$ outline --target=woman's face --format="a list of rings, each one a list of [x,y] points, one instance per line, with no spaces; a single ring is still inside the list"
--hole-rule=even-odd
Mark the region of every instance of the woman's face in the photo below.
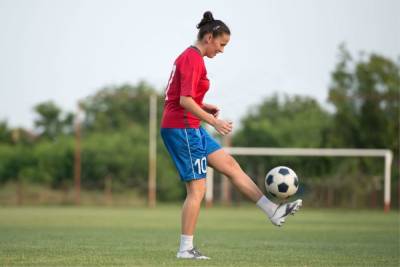
[[[223,53],[225,47],[228,43],[230,39],[230,35],[225,33],[221,35],[214,38],[211,33],[205,36],[205,37],[207,41],[206,51],[205,55],[209,58],[213,58],[214,57],[219,53]]]

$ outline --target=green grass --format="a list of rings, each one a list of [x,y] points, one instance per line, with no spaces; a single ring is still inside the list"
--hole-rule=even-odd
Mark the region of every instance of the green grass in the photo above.
[[[276,228],[266,221],[263,214],[254,207],[202,209],[195,239],[196,244],[203,253],[213,258],[209,261],[176,260],[175,255],[179,240],[180,218],[180,207],[172,206],[164,206],[153,210],[142,208],[40,207],[0,207],[0,266],[245,266],[399,266],[399,213],[384,214],[380,211],[336,210],[310,210],[304,209],[294,217],[290,217],[283,228]]]

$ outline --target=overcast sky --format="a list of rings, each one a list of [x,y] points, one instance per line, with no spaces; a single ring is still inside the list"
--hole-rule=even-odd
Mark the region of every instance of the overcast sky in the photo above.
[[[400,0],[333,0],[219,1],[215,0],[185,1],[170,0],[166,1],[76,0],[0,0],[0,120],[6,119],[11,126],[33,127],[33,105],[43,101],[52,100],[65,110],[74,111],[77,101],[95,93],[99,89],[107,85],[134,84],[143,79],[161,91],[165,88],[174,60],[185,48],[194,43],[197,32],[196,25],[200,20],[204,11],[211,10],[215,18],[223,20],[231,29],[231,40],[224,53],[211,60],[205,59],[211,86],[204,102],[216,104],[221,108],[221,117],[238,122],[248,109],[275,92],[313,96],[322,103],[326,103],[330,74],[336,64],[339,44],[345,42],[352,55],[358,55],[358,51],[373,52],[397,60],[400,55]]]

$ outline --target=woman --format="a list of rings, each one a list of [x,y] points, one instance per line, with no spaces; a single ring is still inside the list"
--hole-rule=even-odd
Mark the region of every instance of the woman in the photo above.
[[[283,204],[279,206],[267,199],[249,176],[245,174],[233,157],[226,153],[216,141],[199,125],[203,121],[214,127],[221,135],[229,134],[232,130],[232,123],[218,118],[219,109],[214,105],[203,103],[203,98],[209,87],[209,83],[203,57],[213,58],[219,53],[223,52],[230,39],[230,30],[222,20],[215,20],[211,12],[206,11],[197,27],[199,29],[196,43],[185,50],[175,61],[165,93],[165,102],[161,128],[161,133],[164,143],[172,158],[182,180],[186,186],[187,195],[182,208],[180,248],[177,253],[177,258],[204,259],[210,259],[198,251],[193,245],[193,238],[202,200],[206,190],[206,177],[207,165],[211,166],[218,171],[229,177],[231,182],[246,196],[265,212],[274,225],[281,226],[289,214],[293,214],[300,208],[302,201],[298,200],[291,203]]]

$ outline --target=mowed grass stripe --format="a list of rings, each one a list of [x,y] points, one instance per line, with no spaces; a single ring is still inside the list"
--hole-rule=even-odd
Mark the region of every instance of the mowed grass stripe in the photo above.
[[[238,208],[222,208],[202,209],[195,238],[196,244],[203,253],[212,257],[210,261],[195,262],[174,259],[179,240],[180,222],[180,206],[162,206],[155,209],[137,208],[67,207],[0,207],[0,266],[7,266],[385,266],[399,266],[399,213],[395,212],[385,215],[382,211],[354,210],[305,210],[288,219],[284,227],[278,228],[270,224],[262,213],[254,206],[246,206]]]

